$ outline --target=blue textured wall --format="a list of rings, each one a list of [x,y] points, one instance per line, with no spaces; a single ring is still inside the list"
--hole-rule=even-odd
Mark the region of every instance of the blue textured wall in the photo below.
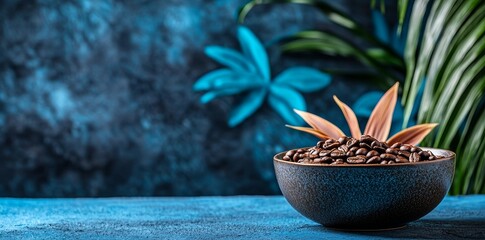
[[[192,84],[203,74],[220,66],[205,56],[203,50],[206,45],[220,45],[237,49],[235,13],[245,0],[193,0],[125,1],[95,0],[89,1],[11,0],[0,3],[0,161],[0,196],[50,196],[193,195],[269,194],[279,193],[273,174],[272,157],[278,151],[314,144],[315,139],[284,127],[285,121],[266,106],[238,127],[229,129],[226,124],[227,114],[236,98],[227,97],[202,106],[199,102],[200,93],[192,92]],[[311,7],[291,5],[257,7],[249,14],[246,24],[265,43],[303,29],[333,27],[320,13]],[[319,92],[305,95],[309,111],[317,113],[332,121],[343,123],[343,118],[330,97],[335,94],[351,105],[359,95],[369,90],[364,81],[334,78],[330,86]],[[289,67],[302,65],[320,68],[356,68],[355,63],[347,60],[304,55],[282,55],[276,45],[267,46],[274,75]],[[369,6],[367,1],[348,0],[339,2],[338,7],[349,13],[370,29]]]

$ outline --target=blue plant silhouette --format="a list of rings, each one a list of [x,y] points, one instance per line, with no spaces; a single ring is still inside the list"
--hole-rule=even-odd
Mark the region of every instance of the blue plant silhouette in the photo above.
[[[330,75],[308,67],[293,67],[286,70],[271,80],[270,66],[265,48],[256,36],[247,28],[239,25],[237,32],[237,36],[243,53],[231,49],[219,46],[210,46],[205,49],[206,55],[228,68],[218,69],[207,73],[197,80],[193,87],[194,91],[208,91],[199,99],[203,104],[207,103],[218,97],[240,94],[246,94],[241,103],[231,110],[229,114],[228,125],[232,127],[236,126],[249,117],[260,108],[267,98],[268,103],[286,122],[296,125],[301,124],[301,119],[294,113],[292,109],[306,110],[306,104],[305,100],[300,92],[313,92],[325,88],[331,81]]]
[[[401,33],[398,33],[398,27],[396,26],[390,28],[382,12],[374,9],[372,12],[372,19],[374,30],[374,35],[376,35],[378,39],[384,43],[388,44],[393,50],[401,56],[403,56],[405,47],[408,29],[408,23],[406,20],[403,24]]]

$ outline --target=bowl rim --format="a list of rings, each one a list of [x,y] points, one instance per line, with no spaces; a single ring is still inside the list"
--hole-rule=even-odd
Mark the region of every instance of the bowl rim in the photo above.
[[[273,162],[277,162],[287,164],[299,166],[318,167],[355,167],[359,168],[368,167],[389,167],[410,166],[414,166],[418,165],[431,164],[447,161],[454,160],[456,155],[453,151],[444,149],[424,147],[420,147],[421,149],[426,150],[432,150],[430,151],[437,150],[447,152],[450,156],[439,159],[428,161],[422,161],[411,163],[412,162],[407,163],[387,164],[333,164],[335,165],[327,164],[319,164],[301,163],[286,161],[282,159],[277,157],[289,151],[294,150],[300,149],[302,148],[292,149],[277,153],[273,158]],[[303,147],[305,149],[312,147]]]

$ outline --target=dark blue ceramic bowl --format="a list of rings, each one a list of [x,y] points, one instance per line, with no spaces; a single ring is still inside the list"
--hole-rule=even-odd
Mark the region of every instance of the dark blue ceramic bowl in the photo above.
[[[299,212],[306,217],[327,227],[343,229],[364,230],[398,228],[409,222],[419,219],[434,209],[442,200],[449,190],[454,174],[454,164],[455,154],[447,150],[424,148],[431,151],[436,155],[444,156],[445,158],[432,161],[387,165],[370,165],[366,164],[324,165],[295,163],[282,160],[285,152],[275,155],[274,162],[276,177],[280,188],[287,201]]]

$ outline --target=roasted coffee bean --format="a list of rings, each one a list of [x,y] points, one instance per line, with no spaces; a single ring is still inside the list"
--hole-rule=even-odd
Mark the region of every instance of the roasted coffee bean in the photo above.
[[[340,137],[338,140],[339,143],[342,144],[346,143],[347,142],[349,138],[345,136],[344,137]]]
[[[399,151],[398,154],[407,158],[409,158],[409,157],[411,153],[407,151]]]
[[[376,139],[368,135],[363,135],[362,137],[361,135],[360,141],[365,143],[370,144],[375,141],[377,141]]]
[[[418,153],[414,152],[413,154],[412,152],[409,158],[409,161],[412,162],[418,162],[422,159],[420,159],[420,155]]]
[[[366,163],[369,164],[376,163],[380,163],[381,159],[379,156],[373,156],[369,158]]]
[[[398,154],[398,150],[390,148],[387,148],[385,152],[390,154],[397,155]]]
[[[381,153],[385,153],[386,149],[386,148],[378,146],[376,146],[372,149],[375,150]]]
[[[369,151],[365,148],[361,148],[359,149],[355,152],[357,156],[358,155],[366,155],[368,152]]]
[[[380,157],[382,159],[393,160],[397,157],[396,156],[392,154],[387,154],[387,153],[385,154],[381,154]]]
[[[322,158],[318,157],[314,159],[311,160],[315,163],[322,163],[329,162],[329,160],[324,157]],[[330,161],[331,163],[331,159],[330,157]]]
[[[371,149],[372,149],[369,144],[361,142],[359,145],[361,148],[366,148],[370,150]]]
[[[316,158],[312,160],[314,161],[312,162],[317,163],[323,163],[323,159],[321,158]]]
[[[340,150],[344,152],[347,152],[349,150],[347,146],[346,145],[342,145],[338,147],[338,150]]]
[[[350,147],[349,151],[354,152],[355,152],[360,148],[357,146],[355,146],[351,148]]]
[[[395,142],[392,146],[391,144],[391,148],[400,148],[402,145],[402,143],[398,142],[396,144]]]
[[[282,158],[286,161],[315,164],[351,164],[362,163],[375,164],[379,163],[384,164],[398,164],[410,162],[415,162],[431,160],[442,158],[442,156],[435,156],[430,150],[422,150],[421,148],[409,144],[395,143],[390,147],[386,142],[381,142],[367,135],[361,137],[362,141],[349,137],[342,137],[337,140],[333,139],[329,139],[317,142],[316,146],[287,151]]]
[[[338,150],[335,150],[331,152],[330,156],[334,158],[339,158],[347,156],[345,155],[347,154],[342,151]]]
[[[403,151],[410,151],[411,149],[412,148],[408,145],[404,145],[400,147],[400,150]]]
[[[289,151],[284,155],[291,157],[297,152],[295,150],[291,150]]]
[[[377,141],[372,142],[370,146],[374,149],[376,147],[381,147],[385,149],[388,148],[387,144],[386,144],[382,142],[380,142],[376,140]]]
[[[380,143],[376,143],[371,146],[373,150],[375,150],[381,153],[385,153],[386,148],[381,144]]]
[[[365,157],[359,156],[354,156],[356,157],[351,157],[347,158],[347,162],[353,164],[358,164],[365,163],[365,159],[366,161]]]
[[[410,152],[413,152],[411,153],[416,152],[421,152],[422,150],[422,149],[416,146],[412,146],[414,147],[411,147]]]
[[[372,158],[371,157],[380,155],[377,151],[373,150],[372,150],[370,151],[366,154],[367,159],[368,158]]]
[[[325,149],[333,149],[338,147],[341,145],[337,142],[334,143],[328,144],[326,144],[322,147]]]
[[[349,139],[346,143],[346,145],[350,148],[351,148],[359,144],[359,141],[356,139],[353,138]]]
[[[395,159],[396,163],[407,163],[409,162],[408,158],[402,157],[404,156],[397,156],[396,161]]]
[[[428,159],[430,157],[430,153],[427,151],[422,151],[418,153],[423,159]]]
[[[321,150],[319,154],[320,157],[329,156],[331,152],[331,150]]]
[[[311,161],[312,160],[308,158],[305,158],[301,159],[297,162],[300,163],[310,163]]]

